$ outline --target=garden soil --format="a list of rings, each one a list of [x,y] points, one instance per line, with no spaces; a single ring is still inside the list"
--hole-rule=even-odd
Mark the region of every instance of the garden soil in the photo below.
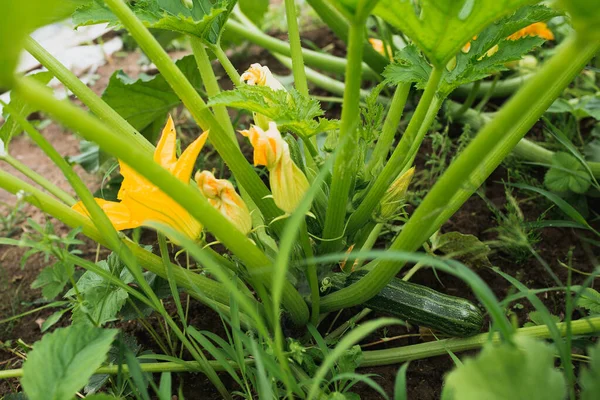
[[[23,267],[19,264],[25,250],[19,248],[0,246],[0,320],[40,307],[41,292],[30,288],[37,275],[48,264],[38,255],[29,258]],[[583,272],[591,272],[590,258],[600,256],[591,254],[576,232],[566,229],[547,228],[540,231],[539,241],[534,247],[562,280],[566,280],[568,270],[558,263],[567,260],[568,254],[572,250],[572,267]],[[53,313],[53,309],[46,309],[0,325],[0,369],[20,368],[22,361],[22,348],[30,346],[41,337],[40,324]],[[449,355],[411,362],[407,372],[408,395],[411,400],[432,400],[440,397],[444,375],[455,366]],[[472,234],[485,241],[495,239],[496,233],[491,229],[497,226],[493,213],[484,200],[475,195],[443,227],[444,232],[456,231],[466,234]],[[556,286],[542,266],[532,257],[518,264],[511,260],[511,255],[497,250],[489,260],[503,271],[517,278],[529,288],[543,288]],[[61,173],[27,137],[21,136],[13,140],[10,150],[13,156],[68,192],[69,188]],[[428,338],[427,332],[419,331],[417,327],[398,327],[373,333],[362,344],[372,344],[370,350],[420,343]],[[422,269],[412,280],[451,295],[463,297],[476,301],[473,295],[463,282],[453,277]],[[122,57],[115,57],[98,71],[99,78],[92,87],[97,93],[101,93],[113,71],[120,69],[135,77],[140,71],[138,52]],[[62,155],[76,155],[79,151],[79,140],[59,125],[53,123],[41,130]],[[219,399],[218,395],[208,380],[201,374],[182,374],[185,399]],[[214,312],[192,300],[190,311],[190,323],[198,329],[224,334],[220,318]],[[500,167],[484,185],[485,196],[503,212],[506,202],[503,181],[507,179],[507,171]],[[361,373],[370,374],[391,396],[398,365],[360,369]],[[500,299],[515,291],[508,283],[491,269],[477,271]],[[321,47],[331,43],[330,52],[343,55],[343,46],[322,28],[306,33],[306,38]],[[546,208],[545,204],[527,199],[527,193],[514,193],[520,203],[526,221],[535,221]],[[143,348],[158,351],[144,329],[133,321],[119,325],[122,330],[134,336]],[[247,68],[251,62],[275,63],[270,55],[255,48],[248,48],[245,57],[237,57],[239,70]],[[540,297],[552,313],[564,318],[564,294],[556,292],[550,292]],[[527,323],[531,306],[524,300],[511,307],[511,312],[520,325]],[[20,390],[18,380],[0,381],[0,396]],[[426,168],[425,163],[431,150],[431,143],[425,143],[417,161],[418,168]],[[367,387],[357,385],[354,389],[364,399],[376,399],[380,397]],[[97,246],[88,241],[83,249],[83,256],[94,261],[97,254]],[[99,178],[77,169],[91,188],[99,187]],[[33,208],[26,206],[23,211],[37,222],[44,222],[44,216]],[[0,202],[14,205],[14,197],[0,190]],[[342,316],[350,317],[361,309],[355,308],[344,312]],[[573,283],[578,284],[583,280],[581,275],[573,274]],[[64,234],[68,229],[55,222],[58,232]],[[64,318],[55,327],[68,326],[68,318]],[[224,382],[234,389],[233,383],[224,376]],[[8,166],[2,164],[0,168],[13,172]],[[339,108],[328,111],[334,114],[339,113]],[[5,206],[2,212],[8,212],[11,208]],[[325,331],[328,326],[328,320],[322,326]],[[403,338],[388,340],[397,336]]]

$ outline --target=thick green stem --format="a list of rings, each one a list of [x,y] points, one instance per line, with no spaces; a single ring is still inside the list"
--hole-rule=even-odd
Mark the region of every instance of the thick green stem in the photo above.
[[[405,83],[397,86],[391,103],[383,125],[382,132],[372,153],[371,158],[366,168],[367,173],[372,173],[378,165],[383,165],[389,153],[405,107],[409,92],[411,87],[411,83]]]
[[[28,78],[22,78],[15,83],[14,90],[30,103],[54,116],[55,118],[79,133],[88,140],[96,142],[100,148],[124,162],[162,190],[189,212],[245,263],[246,267],[262,279],[269,281],[271,277],[265,270],[272,262],[244,235],[238,230],[196,190],[176,178],[170,173],[152,160],[143,150],[133,145],[89,114],[64,101],[57,101],[45,87]],[[306,303],[289,282],[283,296],[283,304],[290,312],[295,322],[302,324],[309,318]]]
[[[493,121],[486,125],[464,151],[450,166],[433,187],[390,247],[391,250],[415,251],[426,240],[468,199],[512,150],[552,103],[600,48],[600,43],[576,35],[567,39],[557,50],[556,55],[546,63],[535,77],[531,80],[504,105]],[[324,311],[331,311],[363,303],[378,293],[400,270],[404,264],[391,261],[378,261],[376,267],[357,283],[323,298],[321,304]]]
[[[226,24],[227,31],[235,33],[256,44],[270,51],[289,57],[291,56],[290,44],[286,42],[268,35],[257,29],[248,29],[248,25],[244,25],[234,20],[229,19]],[[303,57],[306,65],[329,72],[339,74],[344,74],[347,62],[345,58],[337,57],[326,53],[322,53],[304,48],[302,48]],[[362,70],[363,79],[376,80],[381,80],[380,76],[363,63]]]
[[[45,67],[70,90],[99,118],[114,130],[120,133],[123,137],[128,138],[150,154],[153,152],[154,146],[122,117],[88,87],[74,74],[47,51],[37,42],[31,38],[27,38],[25,45],[25,49]]]
[[[496,332],[492,337],[488,332],[468,338],[457,338],[447,339],[413,345],[382,350],[366,351],[362,353],[363,356],[360,367],[368,367],[395,364],[413,360],[428,358],[436,356],[476,349],[490,342],[495,343],[500,343],[502,339],[500,335]],[[600,317],[596,317],[572,321],[570,325],[572,336],[596,333],[600,331]],[[548,339],[552,337],[551,333],[546,325],[542,325],[517,329],[516,334],[520,336],[542,339]],[[567,329],[566,323],[558,323],[557,325],[562,336],[565,336]]]
[[[349,194],[356,175],[356,150],[359,146],[358,129],[360,109],[358,100],[360,95],[361,75],[360,71],[362,61],[364,34],[364,21],[351,24],[349,35],[348,59],[344,97],[340,127],[340,141],[343,145],[342,149],[336,155],[332,178],[332,182],[323,234],[324,241],[322,242],[321,249],[324,253],[332,252],[338,249],[341,243],[337,238],[341,236],[344,229]]]
[[[70,206],[74,205],[76,201],[73,197],[37,173],[27,166],[8,154],[0,156],[0,160],[3,160],[17,170],[60,200],[64,203]]]
[[[307,81],[304,69],[304,63],[300,35],[296,13],[296,5],[294,0],[285,0],[285,6],[288,31],[288,38],[290,47],[292,62],[292,71],[293,73],[295,86],[299,93],[305,96],[309,96]]]
[[[439,108],[440,104],[436,95],[437,89],[444,71],[434,67],[431,73],[428,83],[416,109],[403,136],[383,169],[369,189],[365,198],[350,218],[347,229],[349,233],[354,232],[366,223],[371,216],[372,212],[379,203],[383,195],[393,181],[405,167],[410,157],[410,152],[414,145],[420,146],[419,137],[422,137],[429,128],[426,124],[428,114],[431,114],[430,109],[436,112]]]
[[[128,30],[149,58],[154,62],[169,84],[181,99],[202,129],[210,131],[210,141],[232,172],[236,179],[252,197],[255,203],[269,222],[283,213],[276,207],[267,188],[247,161],[237,145],[220,125],[206,104],[190,83],[149,31],[122,0],[105,0],[107,4]]]

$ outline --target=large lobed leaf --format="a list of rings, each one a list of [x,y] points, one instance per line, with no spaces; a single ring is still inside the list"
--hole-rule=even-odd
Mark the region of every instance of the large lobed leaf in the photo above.
[[[466,359],[464,363],[447,375],[442,394],[442,400],[507,400],[564,400],[566,393],[565,379],[560,371],[554,368],[554,349],[543,342],[524,337],[515,337],[516,346],[505,344],[497,345],[490,343],[486,344],[480,354],[476,358]]]
[[[167,30],[199,37],[209,44],[217,44],[224,25],[237,0],[193,0],[189,8],[180,0],[142,0],[134,3],[132,9],[136,15],[147,27],[151,28]],[[102,0],[88,0],[87,4],[77,10],[73,15],[73,21],[77,26],[90,25],[101,23],[108,23],[115,26],[119,26],[119,20],[105,4]]]
[[[493,74],[507,69],[506,63],[518,60],[535,48],[542,44],[544,40],[538,37],[527,37],[516,40],[508,40],[507,37],[519,30],[533,23],[546,20],[558,14],[546,6],[528,6],[520,9],[508,16],[490,25],[478,34],[476,40],[470,40],[471,47],[468,52],[460,52],[456,57],[456,63],[450,68],[444,68],[444,75],[439,88],[440,95],[445,97],[459,86],[482,79]],[[386,68],[384,75],[389,83],[396,84],[407,82],[413,82],[419,90],[424,88],[428,80],[432,67],[415,45],[409,45],[396,54],[394,61]],[[497,50],[491,54],[487,53],[496,46]]]
[[[25,392],[30,400],[62,400],[74,398],[76,392],[84,386],[97,368],[104,362],[111,345],[118,331],[114,329],[103,329],[82,325],[73,325],[66,328],[60,328],[50,334],[45,335],[42,339],[34,344],[33,348],[23,366],[23,377],[21,381]]]
[[[373,13],[399,29],[416,43],[432,63],[441,68],[470,40],[492,22],[502,17],[510,14],[524,5],[538,3],[538,0],[393,0],[380,0]]]

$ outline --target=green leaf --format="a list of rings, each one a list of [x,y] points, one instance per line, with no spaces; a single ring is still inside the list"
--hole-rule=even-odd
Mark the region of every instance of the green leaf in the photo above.
[[[537,3],[538,0],[422,0],[417,2],[405,0],[380,0],[375,8],[374,13],[404,33],[415,42],[434,65],[441,68],[469,41],[483,30],[486,26],[504,16],[509,15],[524,5]]]
[[[62,317],[69,310],[67,307],[66,309],[60,310],[56,312],[51,315],[42,323],[41,330],[42,333],[45,332],[59,321]]]
[[[590,178],[586,170],[574,156],[564,152],[556,152],[552,158],[552,167],[547,172],[544,179],[544,183],[551,191],[564,192],[570,191],[581,194],[586,192],[589,188],[591,184]]]
[[[18,1],[3,1],[0,16],[0,58],[0,89],[9,87],[13,79],[13,75],[18,63],[20,54],[27,36],[37,28],[66,18],[78,7],[89,0],[32,0],[24,4]]]
[[[597,399],[600,392],[600,342],[593,347],[589,349],[588,354],[590,361],[588,367],[582,369],[579,381],[581,389],[581,400],[593,400]]]
[[[429,78],[432,68],[416,46],[411,44],[405,47],[396,54],[392,63],[388,65],[383,73],[383,75],[389,83],[396,85],[403,83],[415,83],[418,89],[424,89]]]
[[[523,7],[511,15],[493,23],[477,35],[477,39],[470,41],[471,47],[468,52],[459,52],[456,58],[456,65],[450,71],[446,70],[442,83],[439,89],[442,96],[446,96],[459,86],[477,81],[498,72],[507,70],[506,64],[518,60],[535,48],[544,43],[544,39],[537,37],[527,37],[516,40],[508,40],[507,37],[519,30],[533,23],[549,19],[558,14],[546,6],[537,5]]]
[[[560,5],[570,13],[573,26],[579,31],[591,40],[595,40],[600,39],[600,8],[596,0],[561,0]]]
[[[117,71],[111,77],[108,85],[101,98],[123,117],[135,128],[140,131],[147,127],[157,119],[161,119],[163,125],[166,114],[172,109],[180,105],[181,101],[161,74],[154,76],[142,75],[136,80],[132,79],[122,71]],[[175,62],[197,91],[203,90],[201,78],[193,56],[189,55]]]
[[[73,272],[74,272],[74,267],[72,264],[63,262],[55,262],[57,263],[43,269],[31,285],[32,289],[42,288],[42,295],[49,300],[53,299],[61,293]]]
[[[353,373],[359,366],[363,356],[362,351],[359,345],[355,345],[350,348],[343,353],[340,357],[337,362],[337,374],[348,373]]]
[[[407,400],[406,379],[406,373],[409,366],[409,362],[405,362],[402,366],[398,371],[395,381],[394,390],[394,400]]]
[[[541,326],[545,325],[543,314],[539,311],[533,311],[529,313],[529,318],[531,322],[526,322],[523,327],[537,326]],[[556,315],[550,314],[549,316],[551,320],[555,323],[559,323],[560,322],[560,318]]]
[[[102,326],[107,322],[115,320],[119,312],[124,305],[128,297],[128,293],[123,289],[110,284],[100,276],[90,271],[86,271],[77,282],[77,288],[84,301],[76,306],[73,312],[73,319],[74,323],[89,323],[88,315],[97,323]],[[134,281],[133,277],[115,253],[111,253],[107,259],[96,263],[99,267],[119,277],[122,282],[127,284]],[[65,294],[65,298],[76,294],[74,287]]]
[[[73,398],[76,392],[84,386],[97,368],[104,362],[112,342],[118,331],[114,329],[103,329],[81,325],[74,325],[69,327],[58,329],[51,334],[47,334],[39,341],[34,344],[33,348],[23,366],[23,377],[21,381],[25,392],[30,400],[63,400]]]
[[[5,122],[0,128],[0,139],[4,142],[6,151],[12,138],[22,132],[21,126],[16,122],[15,118],[5,113]],[[11,101],[8,103],[15,112],[25,118],[35,111],[36,111],[34,107],[32,107],[17,95],[11,92]],[[30,77],[45,85],[53,78],[53,73],[46,71],[30,75]]]
[[[264,19],[265,15],[268,11],[269,7],[269,0],[239,0],[238,3],[241,11],[252,21],[258,26],[261,26]]]
[[[463,234],[459,232],[447,232],[432,239],[433,250],[438,251],[471,267],[492,267],[488,257],[491,252],[489,246],[480,241],[475,235]]]
[[[229,107],[246,110],[261,114],[275,121],[281,131],[290,131],[302,137],[309,137],[319,133],[337,129],[340,121],[320,118],[324,113],[318,101],[312,98],[303,96],[296,90],[287,91],[281,90],[276,91],[264,86],[242,85],[234,90],[222,92],[210,99],[209,106],[224,105]]]
[[[463,364],[446,376],[445,383],[442,393],[442,400],[478,400],[482,399],[491,400],[563,400],[566,395],[566,386],[564,377],[560,371],[554,368],[554,349],[540,340],[515,336],[516,346],[505,343],[497,345],[488,342],[477,357],[465,360]]]
[[[577,299],[576,306],[585,308],[591,313],[596,314],[600,314],[600,293],[592,288],[585,288],[582,293],[580,297]],[[581,290],[581,286],[572,286],[571,289],[575,292]]]
[[[81,140],[79,145],[80,151],[79,155],[72,156],[68,156],[68,162],[80,165],[88,172],[91,173],[97,172],[100,168],[102,162],[100,155],[101,153],[99,147],[96,143],[84,140]]]
[[[218,0],[214,1],[206,0],[193,0],[189,8],[180,0],[145,0],[135,2],[132,7],[133,11],[146,27],[167,30],[199,37],[209,44],[217,44],[224,25],[236,2],[235,0]],[[101,23],[108,23],[115,26],[119,26],[118,20],[102,0],[95,0],[76,10],[72,17],[76,26],[91,25]]]

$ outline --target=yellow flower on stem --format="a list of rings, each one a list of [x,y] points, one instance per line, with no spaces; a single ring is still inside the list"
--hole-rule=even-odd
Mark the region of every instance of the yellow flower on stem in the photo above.
[[[542,22],[536,22],[514,33],[507,38],[510,40],[517,40],[529,36],[537,36],[544,39],[549,40],[554,40],[555,38],[554,34],[548,27],[546,23]]]
[[[244,136],[248,137],[254,149],[254,166],[261,165],[266,166],[270,173],[269,177],[271,189],[275,203],[279,208],[288,213],[292,213],[310,186],[305,175],[296,165],[291,158],[290,154],[289,145],[283,139],[274,122],[269,122],[269,130],[264,130],[258,126],[252,126],[249,130],[245,130],[240,132]]]
[[[415,167],[412,167],[397,178],[391,185],[383,196],[377,211],[377,220],[388,221],[395,217],[401,209],[404,204],[404,199],[415,171]]]
[[[156,186],[121,161],[119,161],[121,174],[124,178],[117,196],[119,203],[96,198],[96,201],[108,216],[116,230],[130,229],[142,226],[151,221],[165,224],[195,240],[200,236],[202,225],[197,221],[182,207]],[[176,133],[173,121],[170,116],[154,153],[154,160],[182,182],[189,183],[195,162],[207,139],[208,132],[205,132],[186,148],[178,160],[176,154]],[[81,201],[71,207],[82,214],[89,216],[88,212]]]
[[[210,204],[214,207],[244,234],[248,234],[252,228],[252,219],[248,207],[233,187],[232,183],[224,179],[218,179],[209,171],[198,171],[195,176],[195,180],[202,194],[206,197]]]
[[[279,90],[285,90],[284,86],[274,77],[269,68],[258,63],[254,63],[241,76],[241,82],[250,85],[255,86],[266,86],[276,91]]]

